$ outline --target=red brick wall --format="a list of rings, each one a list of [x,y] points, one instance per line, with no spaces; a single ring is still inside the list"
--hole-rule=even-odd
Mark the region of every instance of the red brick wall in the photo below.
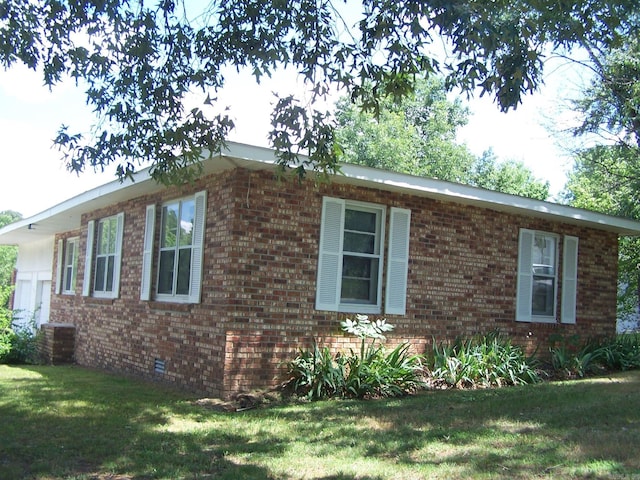
[[[274,180],[272,173],[236,170],[200,180],[195,186],[168,189],[161,195],[141,198],[84,216],[80,240],[77,295],[53,295],[51,320],[76,324],[76,360],[82,364],[156,378],[212,395],[227,396],[237,391],[274,385],[284,380],[282,363],[318,336],[333,345],[344,341],[338,325],[344,314],[315,311],[315,290],[322,197],[326,195],[412,209],[407,315],[386,317],[397,328],[388,340],[393,343],[410,338],[416,351],[424,351],[433,340],[441,341],[500,329],[528,348],[545,348],[549,334],[609,335],[615,333],[617,254],[617,238],[615,234],[457,204],[332,183],[319,186]],[[182,305],[139,301],[145,208],[150,202],[156,204],[204,189],[208,189],[202,304]],[[515,307],[518,236],[520,227],[579,237],[577,325],[515,323]],[[120,299],[110,300],[81,297],[87,222],[120,212],[125,211],[124,244]],[[154,359],[165,360],[165,374],[154,374]]]

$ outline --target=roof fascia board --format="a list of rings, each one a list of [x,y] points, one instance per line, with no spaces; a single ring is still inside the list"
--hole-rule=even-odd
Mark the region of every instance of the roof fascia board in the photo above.
[[[640,222],[552,203],[492,191],[480,188],[433,179],[349,164],[340,164],[341,172],[334,177],[334,181],[405,193],[525,215],[540,217],[577,224],[585,225],[626,235],[640,236]],[[22,229],[59,215],[63,215],[88,203],[94,203],[100,199],[107,199],[130,187],[132,197],[141,193],[141,184],[152,189],[163,188],[151,179],[150,168],[146,168],[134,175],[134,182],[116,180],[83,193],[30,217],[4,227],[0,231],[0,237],[11,232]],[[228,141],[220,151],[204,161],[206,173],[238,166],[254,169],[272,168],[278,163],[275,151],[268,148]],[[307,161],[308,157],[300,155],[302,161]],[[154,187],[150,186],[147,182],[154,182]]]
[[[414,176],[355,165],[342,164],[342,174],[347,178],[366,183],[373,184],[397,191],[402,191],[444,200],[492,208],[502,211],[543,217],[560,221],[571,221],[575,223],[587,224],[629,235],[640,235],[640,222],[626,218],[613,216],[559,204],[497,192],[481,188],[434,179]]]

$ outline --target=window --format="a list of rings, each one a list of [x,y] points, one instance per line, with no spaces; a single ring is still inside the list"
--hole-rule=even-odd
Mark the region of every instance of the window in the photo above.
[[[177,295],[189,295],[193,238],[195,203],[193,199],[189,199],[165,205],[162,211],[162,221],[158,275],[158,294]]]
[[[120,214],[95,221],[90,221],[88,225],[87,245],[85,267],[85,279],[83,285],[83,295],[87,296],[92,293],[95,297],[112,298],[117,298],[119,294],[119,288],[124,218],[124,212]]]
[[[115,217],[99,220],[97,227],[97,239],[94,280],[94,293],[99,293],[106,294],[113,291],[114,287],[114,280],[115,264],[118,254],[116,247],[117,243],[117,218]]]
[[[325,197],[323,203],[316,303],[316,309],[323,310],[362,313],[380,313],[382,301],[382,276],[384,260],[384,242],[386,211],[384,206]],[[390,257],[388,266],[386,298],[387,313],[403,313],[405,308],[407,266],[408,262],[408,246],[409,210],[393,209],[390,223],[392,233],[389,247]],[[399,279],[398,284],[391,286],[390,282],[392,278]]]
[[[363,207],[346,207],[344,214],[343,244],[341,294],[340,303],[374,305],[378,304],[379,294],[379,280],[382,262],[382,258],[380,246],[381,239],[381,217],[383,213],[383,209],[371,209]]]
[[[552,234],[523,229],[520,231],[517,297],[517,320],[522,321],[549,322],[555,322],[557,314],[559,242],[559,236]],[[563,323],[575,323],[575,305],[577,278],[577,238],[567,236],[564,241],[563,252],[562,297],[561,319]]]
[[[64,255],[63,274],[63,280],[62,293],[69,294],[75,293],[76,281],[76,275],[78,252],[77,250],[78,246],[78,238],[67,239]]]
[[[535,234],[533,245],[533,262],[532,266],[533,280],[532,303],[532,316],[539,316],[554,317],[556,309],[555,298],[557,275],[556,261],[557,257],[557,238],[551,236],[539,234]]]
[[[66,240],[58,239],[57,262],[56,289],[55,294],[74,294],[76,285],[78,250],[78,238],[74,237]]]
[[[200,302],[200,296],[206,199],[206,192],[202,191],[192,197],[177,200],[164,204],[161,211],[161,221],[156,280],[156,300],[195,303]],[[149,205],[147,209],[145,230],[143,260],[143,272],[141,286],[141,300],[151,300],[151,281],[155,220],[155,205]]]

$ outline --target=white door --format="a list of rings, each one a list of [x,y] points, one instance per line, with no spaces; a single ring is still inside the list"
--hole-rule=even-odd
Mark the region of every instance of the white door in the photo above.
[[[36,324],[38,328],[44,323],[48,323],[49,319],[51,292],[51,281],[46,280],[44,281],[38,281],[37,295],[36,300]]]

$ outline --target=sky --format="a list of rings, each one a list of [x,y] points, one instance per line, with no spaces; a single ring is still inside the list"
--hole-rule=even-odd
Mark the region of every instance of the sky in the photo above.
[[[33,215],[85,191],[115,179],[115,164],[105,172],[88,171],[78,176],[67,171],[61,159],[61,153],[53,148],[53,140],[59,127],[64,124],[70,126],[70,132],[85,128],[92,122],[92,113],[84,102],[84,91],[70,82],[58,85],[51,91],[42,85],[41,75],[19,66],[7,71],[0,70],[0,163],[2,167],[2,180],[0,188],[0,210],[14,210],[26,217]],[[582,82],[580,74],[563,62],[551,62],[546,68],[545,84],[540,91],[527,97],[517,110],[502,114],[489,97],[474,98],[466,102],[470,109],[469,124],[459,131],[458,140],[467,144],[473,153],[478,155],[492,147],[499,160],[515,160],[524,162],[532,171],[536,177],[550,182],[552,195],[556,195],[564,186],[567,172],[571,166],[571,159],[558,141],[557,134],[566,122],[566,112],[558,109],[568,95],[575,95],[577,86]],[[250,144],[267,146],[266,135],[273,98],[271,91],[287,92],[291,84],[291,75],[281,74],[257,87],[251,79],[237,77],[228,79],[227,86],[219,99],[222,103],[229,105],[237,126],[229,139]]]

